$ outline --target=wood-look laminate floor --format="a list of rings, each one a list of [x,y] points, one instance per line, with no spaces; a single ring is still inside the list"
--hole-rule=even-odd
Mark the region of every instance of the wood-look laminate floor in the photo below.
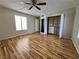
[[[39,34],[40,33],[34,33],[36,34],[27,35],[18,37],[3,41],[0,41],[0,59],[79,59],[79,57],[73,45],[71,40],[65,39],[58,39],[58,37],[53,35],[44,36]]]

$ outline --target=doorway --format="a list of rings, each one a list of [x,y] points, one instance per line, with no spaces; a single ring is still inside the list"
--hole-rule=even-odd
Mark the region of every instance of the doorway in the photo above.
[[[44,33],[44,19],[41,19],[41,32]]]

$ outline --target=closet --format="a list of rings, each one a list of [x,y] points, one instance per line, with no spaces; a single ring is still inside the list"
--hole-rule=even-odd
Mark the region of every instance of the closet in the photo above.
[[[59,35],[60,22],[60,17],[62,16],[55,16],[51,17],[48,17],[48,34],[52,34]]]

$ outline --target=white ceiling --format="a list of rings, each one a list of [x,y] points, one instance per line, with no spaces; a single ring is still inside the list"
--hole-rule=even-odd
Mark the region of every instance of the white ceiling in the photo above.
[[[79,4],[79,0],[36,0],[39,2],[45,2],[48,4],[45,6],[38,6],[42,9],[41,10],[37,10],[34,6],[32,9],[33,10],[29,10],[27,9],[31,6],[29,5],[27,5],[22,3],[23,1],[26,2],[30,2],[30,0],[0,0],[0,6],[1,6],[12,9],[18,11],[25,13],[27,13],[35,16],[39,16],[43,14],[47,15],[51,13],[53,13],[67,9],[72,8],[78,5]]]

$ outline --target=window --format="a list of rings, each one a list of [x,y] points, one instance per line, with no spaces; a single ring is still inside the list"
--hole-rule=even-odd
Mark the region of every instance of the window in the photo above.
[[[26,18],[27,17],[22,17],[22,29],[25,30],[27,29],[27,25],[26,22],[27,24]]]
[[[25,17],[20,16],[16,15],[15,16],[16,29],[17,31],[20,30],[27,30],[27,18]]]

